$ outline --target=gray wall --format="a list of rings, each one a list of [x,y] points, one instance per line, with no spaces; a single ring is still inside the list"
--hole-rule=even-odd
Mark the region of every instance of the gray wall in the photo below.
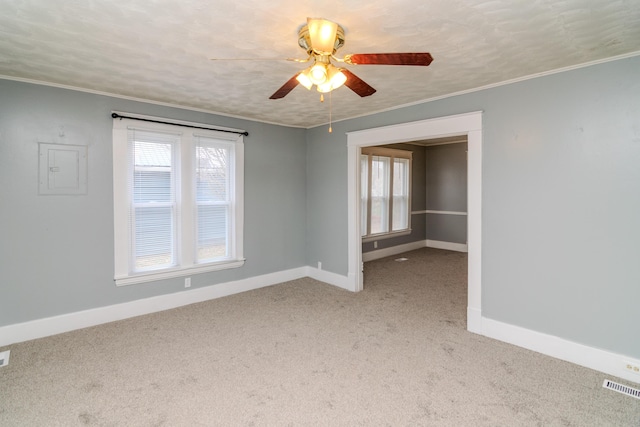
[[[640,359],[640,311],[636,302],[640,300],[640,196],[640,57],[634,57],[333,124],[331,135],[324,126],[304,131],[42,86],[0,80],[0,278],[2,282],[0,326],[184,290],[181,279],[116,288],[113,283],[113,230],[111,132],[111,109],[242,128],[251,132],[246,139],[246,166],[245,253],[248,261],[243,268],[194,276],[193,288],[323,262],[323,270],[347,275],[347,165],[346,132],[482,110],[484,126],[482,206],[482,313],[486,317]],[[86,196],[37,196],[37,145],[38,141],[89,145],[89,190]],[[60,126],[64,126],[65,137],[58,136]]]
[[[640,358],[640,309],[640,245],[640,103],[640,56],[552,75],[333,124],[333,133],[329,134],[324,126],[307,131],[307,264],[312,265],[321,260],[325,269],[347,275],[347,165],[346,132],[474,111],[483,110],[482,254],[482,314],[486,317],[632,357]]]
[[[435,211],[467,212],[467,143],[462,143],[431,146],[426,147],[426,210]],[[426,217],[426,239],[454,243],[467,244],[467,216],[447,214],[440,214],[428,213]]]
[[[425,168],[426,164],[425,147],[407,144],[393,144],[388,146],[389,148],[406,150],[412,152],[412,170],[411,183],[412,187],[411,206],[411,211],[424,211],[426,208],[426,182],[425,178],[426,174]],[[407,235],[377,240],[377,248],[374,248],[374,241],[362,243],[362,253],[414,242],[426,240],[426,231],[425,214],[417,214],[411,216],[411,233]]]
[[[306,154],[304,130],[282,127],[44,86],[0,80],[0,288],[0,326],[186,290],[181,278],[121,287],[114,285],[112,165],[112,110],[116,110],[245,129],[250,133],[245,139],[245,265],[241,268],[192,276],[191,289],[304,266],[306,214],[305,200]],[[81,196],[38,196],[38,141],[88,145],[88,194]]]

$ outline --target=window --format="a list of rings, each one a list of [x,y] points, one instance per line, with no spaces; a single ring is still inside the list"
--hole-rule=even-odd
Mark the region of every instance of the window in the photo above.
[[[242,240],[243,230],[243,136],[238,134],[198,129],[168,124],[152,123],[129,119],[115,119],[113,128],[114,150],[113,172],[114,184],[115,277],[117,286],[243,266],[244,261]]]
[[[410,184],[412,152],[408,151],[376,147],[362,148],[361,161],[361,233],[364,240],[409,233],[410,231]]]

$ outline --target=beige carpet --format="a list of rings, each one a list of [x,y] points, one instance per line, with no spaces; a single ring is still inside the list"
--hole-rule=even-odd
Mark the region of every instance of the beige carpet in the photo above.
[[[466,294],[466,254],[425,248],[405,254],[407,262],[394,261],[394,257],[365,264],[365,291],[355,294],[307,278],[212,301],[5,347],[11,350],[10,365],[0,369],[0,426],[63,426],[84,425],[119,426],[505,426],[640,426],[640,401],[601,387],[605,377],[634,387],[638,385],[465,331]]]

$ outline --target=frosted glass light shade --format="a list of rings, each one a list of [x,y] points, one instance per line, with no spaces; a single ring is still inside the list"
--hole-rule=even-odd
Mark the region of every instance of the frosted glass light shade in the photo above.
[[[340,71],[342,70],[330,65],[329,68],[329,77],[326,82],[317,86],[317,91],[322,93],[326,93],[338,88],[346,82],[346,78],[345,74]]]
[[[346,74],[342,73],[341,69],[335,69],[336,71],[330,79],[330,81],[332,89],[336,89],[340,87],[345,83],[347,79]]]
[[[331,54],[333,53],[336,40],[337,30],[338,24],[324,19],[314,18],[308,18],[307,22],[312,49],[318,53],[325,54]]]
[[[317,63],[309,70],[309,77],[312,82],[317,85],[323,85],[327,80],[327,69],[325,65],[321,63]]]
[[[330,92],[333,89],[330,81],[328,81],[323,84],[319,85],[317,85],[317,91],[321,93],[326,93]]]
[[[301,73],[296,77],[297,81],[307,89],[310,90],[313,85],[313,83],[307,74],[308,70],[305,70],[305,71]]]

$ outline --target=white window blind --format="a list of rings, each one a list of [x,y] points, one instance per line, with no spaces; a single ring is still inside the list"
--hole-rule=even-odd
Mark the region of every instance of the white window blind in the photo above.
[[[171,267],[177,265],[177,223],[178,209],[176,197],[176,153],[180,135],[176,134],[146,131],[133,128],[128,131],[130,158],[132,165],[128,178],[130,209],[129,221],[131,253],[132,259],[130,264],[132,272],[139,272]]]

